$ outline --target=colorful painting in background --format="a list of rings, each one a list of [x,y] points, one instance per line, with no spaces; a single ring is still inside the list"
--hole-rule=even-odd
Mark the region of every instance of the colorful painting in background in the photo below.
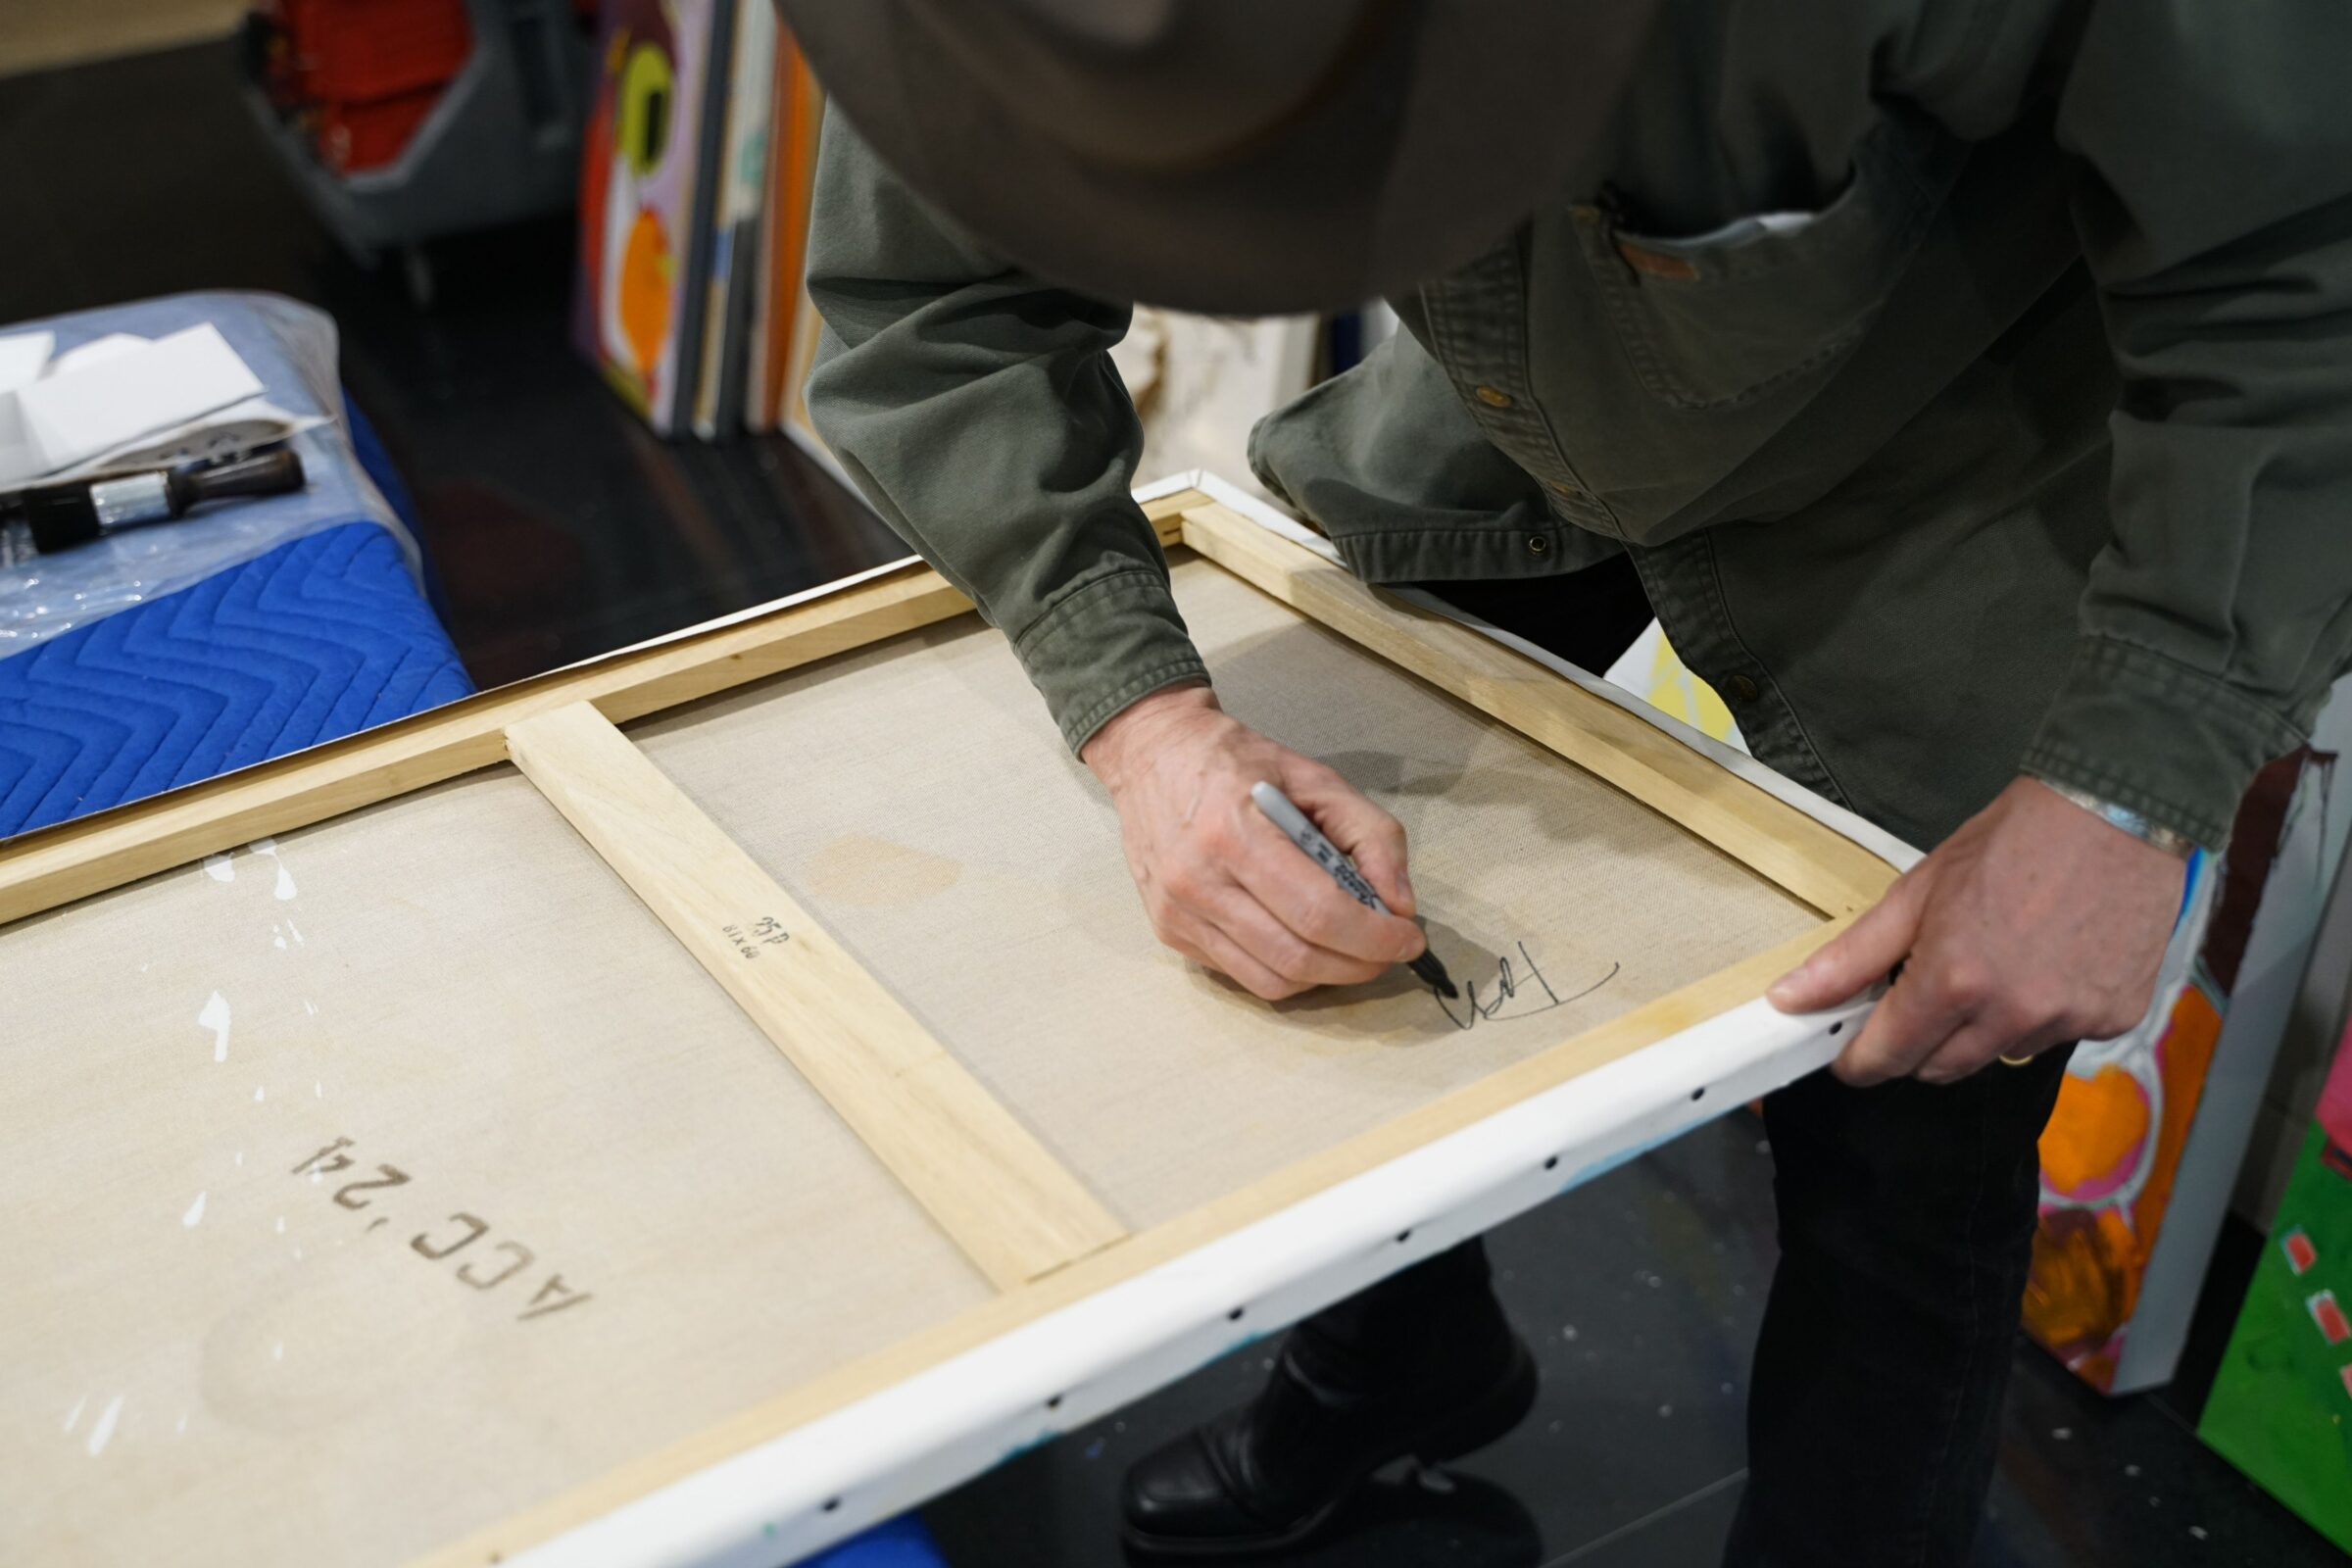
[[[580,265],[574,304],[574,341],[616,390],[661,434],[681,428],[688,418],[700,356],[706,252],[716,184],[705,122],[709,81],[723,69],[732,0],[606,0],[602,8],[597,82],[584,134],[580,191]]]
[[[2352,1325],[2345,1310],[2352,1301],[2352,1047],[2341,1044],[2279,1207],[2272,1240],[2258,1264],[2199,1426],[2199,1437],[2340,1547],[2352,1552]]]
[[[2198,853],[2191,863],[2179,925],[2157,992],[2170,1000],[2136,1030],[2113,1041],[2086,1043],[2076,1050],[2040,1146],[2042,1196],[2024,1314],[2027,1332],[2092,1387],[2112,1393],[2186,1150],[2231,994],[2308,753],[2277,760],[2260,775],[2241,806],[2225,861]]]

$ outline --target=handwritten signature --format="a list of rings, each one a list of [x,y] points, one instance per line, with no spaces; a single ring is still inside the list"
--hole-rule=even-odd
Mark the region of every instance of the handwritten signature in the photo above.
[[[1465,983],[1461,1013],[1440,994],[1431,994],[1451,1023],[1459,1030],[1473,1029],[1481,1020],[1500,1021],[1530,1016],[1581,1000],[1609,983],[1621,971],[1621,963],[1612,963],[1607,974],[1582,990],[1564,997],[1553,991],[1523,942],[1514,944],[1520,962],[1516,967],[1508,955],[1498,957],[1496,977],[1487,998],[1482,1001],[1479,981]]]

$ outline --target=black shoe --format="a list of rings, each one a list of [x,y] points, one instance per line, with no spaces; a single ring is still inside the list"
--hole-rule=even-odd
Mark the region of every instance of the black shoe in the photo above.
[[[1124,1494],[1125,1539],[1136,1555],[1164,1558],[1231,1557],[1279,1550],[1300,1544],[1322,1529],[1372,1472],[1406,1455],[1432,1465],[1470,1453],[1509,1432],[1532,1408],[1540,1380],[1525,1343],[1510,1335],[1502,1364],[1475,1382],[1356,1390],[1315,1378],[1296,1343],[1287,1347],[1265,1388],[1253,1401],[1223,1414],[1140,1460],[1128,1473]]]

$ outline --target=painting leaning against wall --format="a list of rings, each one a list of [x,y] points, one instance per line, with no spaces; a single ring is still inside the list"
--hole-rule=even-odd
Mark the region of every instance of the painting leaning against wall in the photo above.
[[[2341,1044],[2278,1209],[2275,1230],[2256,1269],[2199,1427],[2199,1437],[2339,1546],[2352,1552],[2352,1048]]]
[[[2129,1035],[2077,1048],[2041,1144],[2041,1209],[2025,1305],[2027,1332],[2084,1381],[2104,1392],[2126,1392],[2169,1377],[2170,1355],[2153,1377],[2123,1370],[2168,1208],[2181,1184],[2230,1181],[2235,1167],[2218,1171],[2184,1167],[2211,1066],[2262,897],[2298,796],[2324,799],[2331,760],[2303,750],[2270,764],[2242,802],[2226,857],[2198,853],[2191,860],[2178,928],[2156,994],[2169,1000]],[[2194,1279],[2167,1286],[2194,1291]]]

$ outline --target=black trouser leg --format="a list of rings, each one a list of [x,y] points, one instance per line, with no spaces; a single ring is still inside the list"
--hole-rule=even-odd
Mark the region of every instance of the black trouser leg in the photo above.
[[[1285,1348],[1318,1385],[1336,1389],[1441,1394],[1445,1384],[1459,1382],[1462,1396],[1476,1392],[1511,1356],[1511,1331],[1492,1289],[1483,1240],[1474,1239],[1405,1269],[1300,1322]]]
[[[1936,1087],[1906,1080],[1861,1091],[1818,1073],[1768,1098],[1765,1110],[1775,1160],[1781,1253],[1754,1363],[1749,1409],[1749,1481],[1725,1558],[1726,1568],[1952,1568],[1970,1562],[1994,1461],[2002,1397],[2014,1354],[2038,1194],[2036,1141],[2054,1102],[2068,1050],[2054,1050],[2018,1068],[1995,1063],[1956,1085]]]

